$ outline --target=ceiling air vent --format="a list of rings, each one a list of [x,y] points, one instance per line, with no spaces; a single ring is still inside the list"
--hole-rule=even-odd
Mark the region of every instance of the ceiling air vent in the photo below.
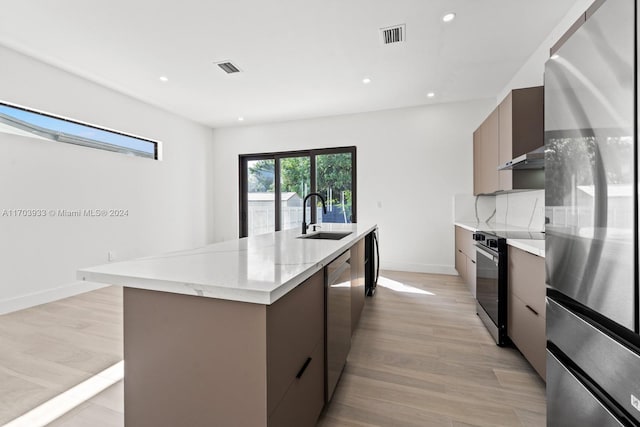
[[[406,28],[405,24],[402,24],[380,29],[381,43],[385,45],[404,42],[406,35]]]
[[[228,74],[231,74],[240,72],[239,68],[229,61],[222,61],[224,62],[219,62],[215,64]]]

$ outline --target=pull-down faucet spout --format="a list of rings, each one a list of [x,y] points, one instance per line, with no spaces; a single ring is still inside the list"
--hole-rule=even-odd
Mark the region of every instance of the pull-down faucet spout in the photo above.
[[[306,223],[306,208],[307,200],[312,196],[316,196],[320,198],[323,207],[323,211],[326,215],[326,206],[325,201],[322,195],[316,192],[311,192],[313,193],[310,193],[304,198],[303,203],[303,213],[302,230],[302,234],[306,234],[307,232],[308,225]]]

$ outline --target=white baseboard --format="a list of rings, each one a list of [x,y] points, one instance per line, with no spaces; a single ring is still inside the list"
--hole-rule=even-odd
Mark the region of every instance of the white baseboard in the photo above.
[[[419,264],[418,264],[389,261],[381,263],[380,268],[386,270],[391,270],[409,272],[452,275],[458,275],[458,274],[454,266],[448,265]]]
[[[108,286],[104,284],[84,281],[77,281],[62,286],[16,297],[5,299],[0,299],[0,315],[32,307],[38,305],[58,300]]]

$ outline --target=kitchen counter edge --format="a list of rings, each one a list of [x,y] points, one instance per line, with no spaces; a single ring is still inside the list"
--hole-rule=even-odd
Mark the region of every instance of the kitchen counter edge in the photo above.
[[[272,304],[309,278],[377,228],[377,224],[369,225],[356,224],[323,224],[323,231],[332,231],[337,232],[351,230],[355,234],[335,241],[304,239],[304,245],[316,246],[321,255],[310,262],[301,263],[299,270],[291,277],[281,283],[274,282],[272,288],[266,289],[253,289],[214,283],[200,284],[183,280],[142,277],[142,275],[109,272],[110,267],[120,263],[106,264],[77,270],[77,278],[88,283],[99,283],[178,294],[258,304],[267,305]],[[202,252],[203,248],[196,248],[172,253],[146,257],[122,262],[131,265],[159,258],[174,257],[184,257],[191,253],[195,255]],[[285,233],[287,239],[298,239],[299,235],[292,230],[287,230],[268,234]],[[223,241],[203,247],[213,249],[218,245],[227,244],[234,241]]]
[[[544,241],[540,240],[520,239],[507,239],[507,244],[537,256],[544,258],[545,254]],[[474,233],[480,230],[479,224],[474,222],[456,221],[454,225]],[[490,229],[495,228],[495,224],[489,224]],[[505,226],[501,225],[500,228],[506,228]],[[542,242],[541,248],[538,242]],[[517,228],[517,231],[522,230],[521,228]]]

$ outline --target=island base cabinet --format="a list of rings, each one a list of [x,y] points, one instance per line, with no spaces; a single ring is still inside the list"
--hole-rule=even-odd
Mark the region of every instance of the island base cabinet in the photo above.
[[[270,426],[273,420],[299,418],[299,422],[291,424],[300,426],[311,425],[302,421],[311,418],[316,419],[320,413],[324,402],[324,318],[325,314],[324,293],[324,274],[320,271],[273,304],[267,307],[267,406]],[[290,403],[297,400],[291,396],[297,393],[302,406],[296,409]],[[316,378],[319,371],[321,378]],[[309,416],[303,417],[305,411]]]
[[[322,342],[319,342],[314,351],[308,359],[309,361],[301,376],[290,386],[285,395],[269,418],[268,423],[269,427],[289,427],[293,426],[302,427],[312,427],[316,425],[318,417],[324,405],[324,346]]]
[[[267,426],[266,330],[265,326],[266,306],[262,305],[130,288],[124,288],[123,296],[124,318],[124,407],[125,427],[156,427],[234,425]]]
[[[124,288],[124,297],[125,423],[126,427],[225,426],[314,426],[324,404],[324,272],[320,271],[271,305],[256,304],[130,288]]]

